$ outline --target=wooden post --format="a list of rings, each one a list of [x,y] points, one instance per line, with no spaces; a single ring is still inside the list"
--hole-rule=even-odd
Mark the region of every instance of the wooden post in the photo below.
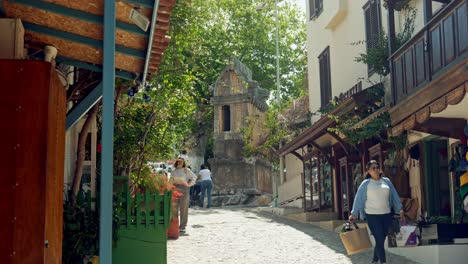
[[[304,212],[307,212],[307,206],[306,193],[305,188],[306,190],[305,181],[305,173],[306,169],[305,165],[306,159],[302,160],[303,167],[302,180],[302,186],[303,186],[302,190],[303,194],[303,202]],[[303,152],[303,158],[305,155],[303,150]]]
[[[424,25],[427,25],[430,20],[431,20],[432,16],[432,0],[424,0],[423,3],[424,21]]]
[[[285,156],[280,156],[280,160],[279,171],[280,184],[283,184],[285,181],[284,169],[285,165]]]
[[[395,21],[394,10],[392,6],[389,6],[388,9],[388,32],[389,39],[388,37],[389,45],[389,55],[391,56],[396,50],[396,40],[395,25]]]
[[[115,40],[116,18],[116,3],[112,0],[105,0],[104,3],[103,60],[103,95],[102,118],[102,151],[100,195],[99,237],[99,251],[100,263],[105,264],[112,264],[112,223],[113,203],[112,199],[113,189],[113,157],[114,151],[113,147],[114,129],[114,100],[115,78]]]
[[[318,190],[318,202],[319,204],[318,211],[321,212],[321,179],[322,181],[321,167],[322,165],[320,161],[321,156],[319,153],[317,156],[317,170]]]
[[[427,26],[432,17],[432,0],[424,0],[423,3],[424,24],[425,26],[425,37],[424,48],[425,54],[425,69],[427,81],[431,81],[432,79],[431,68],[432,62],[432,58],[430,50],[431,46],[430,30]]]
[[[389,67],[391,94],[392,92],[392,100],[391,104],[396,106],[397,100],[397,93],[395,87],[395,82],[393,72],[393,60],[392,56],[393,54],[396,50],[396,44],[395,23],[394,10],[393,6],[389,5],[388,8],[388,26],[389,56]]]

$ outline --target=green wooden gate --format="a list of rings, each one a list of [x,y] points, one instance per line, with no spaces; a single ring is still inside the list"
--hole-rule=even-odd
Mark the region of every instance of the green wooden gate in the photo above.
[[[170,222],[172,192],[168,192],[164,194],[152,193],[147,192],[143,194],[137,192],[133,196],[129,190],[127,177],[114,177],[115,188],[118,199],[121,199],[117,203],[121,205],[118,215],[118,222],[113,224],[119,224],[118,237],[114,244],[112,255],[113,264],[125,264],[137,262],[143,264],[163,264],[167,263],[167,237],[166,232]]]

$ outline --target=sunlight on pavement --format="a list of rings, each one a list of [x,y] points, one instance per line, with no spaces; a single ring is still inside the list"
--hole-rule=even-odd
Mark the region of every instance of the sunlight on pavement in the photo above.
[[[235,264],[260,263],[270,264],[279,263],[370,263],[371,254],[368,252],[350,257],[346,255],[338,234],[324,230],[308,224],[303,224],[254,209],[213,209],[209,210],[191,209],[189,219],[189,225],[187,229],[187,235],[181,237],[177,240],[169,240],[168,245],[168,264],[184,264],[193,261],[200,263],[231,263]],[[403,258],[389,255],[389,263],[413,263]]]

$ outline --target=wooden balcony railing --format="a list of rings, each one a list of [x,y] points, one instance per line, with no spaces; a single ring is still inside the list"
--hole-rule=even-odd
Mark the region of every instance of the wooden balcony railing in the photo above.
[[[467,0],[453,0],[441,10],[409,41],[400,48],[390,57],[390,61],[392,68],[392,85],[393,101],[394,105],[400,102],[415,91],[424,87],[440,75],[445,73],[468,57],[468,35],[467,12],[468,9]]]
[[[344,93],[341,93],[338,97],[340,101],[342,101],[361,91],[362,91],[362,81],[360,81]]]

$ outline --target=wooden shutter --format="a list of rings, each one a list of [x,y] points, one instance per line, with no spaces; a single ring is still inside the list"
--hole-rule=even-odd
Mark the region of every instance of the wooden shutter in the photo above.
[[[379,46],[379,40],[381,32],[381,17],[380,0],[369,0],[364,7],[365,23],[366,42],[367,50],[374,48]],[[370,67],[368,71],[373,71]]]
[[[319,15],[323,9],[323,0],[309,0],[309,4],[310,20],[311,20]]]
[[[309,0],[309,8],[310,20],[311,20],[315,17],[316,11],[315,13],[316,9],[316,0]]]
[[[319,57],[319,62],[320,84],[321,103],[322,107],[325,107],[329,103],[332,97],[331,88],[331,77],[330,60],[330,56],[329,47],[327,47],[322,53]]]
[[[316,1],[316,5],[315,3],[316,7],[317,11],[316,10],[317,16],[323,9],[323,0],[314,0]]]

